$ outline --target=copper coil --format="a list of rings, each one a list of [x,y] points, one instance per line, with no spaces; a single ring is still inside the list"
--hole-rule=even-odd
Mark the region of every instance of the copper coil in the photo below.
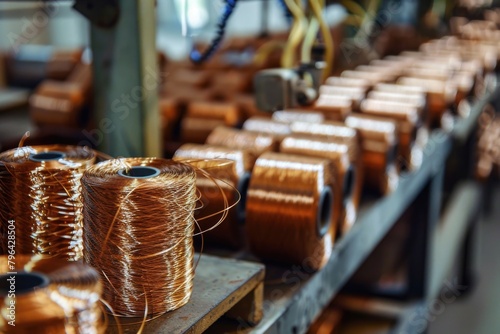
[[[181,122],[181,142],[186,143],[198,143],[200,144],[205,142],[214,129],[215,129],[226,124],[223,120],[215,119],[208,119],[193,117],[184,117]]]
[[[347,126],[343,123],[330,121],[326,121],[318,124],[310,124],[302,122],[296,122],[291,124],[292,134],[299,135],[313,136],[316,138],[321,138],[327,140],[328,142],[346,145],[349,157],[350,165],[355,167],[351,170],[352,175],[351,180],[355,180],[352,185],[353,189],[350,198],[353,205],[349,212],[346,212],[346,219],[350,218],[355,219],[362,195],[363,179],[363,170],[364,170],[361,153],[361,144],[360,139],[356,130]]]
[[[179,102],[186,105],[193,101],[210,101],[214,98],[212,90],[197,88],[192,86],[176,84],[167,80],[166,84],[164,84],[160,93],[161,96],[168,97],[176,98]]]
[[[358,130],[361,140],[362,158],[364,169],[364,174],[365,186],[372,189],[377,189],[383,194],[389,193],[396,189],[399,178],[396,166],[398,143],[396,131],[396,124],[393,120],[364,115],[352,115],[346,118],[346,125]]]
[[[198,221],[201,231],[210,231],[204,234],[204,240],[207,244],[235,248],[241,247],[243,243],[240,226],[244,222],[245,214],[245,200],[251,171],[256,160],[248,150],[234,149],[210,145],[183,144],[174,155],[174,160],[184,161],[198,168],[205,170],[217,181],[209,180],[204,175],[197,177],[197,187],[200,193],[203,207],[195,213],[197,217],[210,217]],[[238,205],[230,209],[225,220],[213,230],[208,230],[217,223],[222,216],[226,205],[223,195],[231,202],[235,202],[241,195]],[[231,164],[221,164],[217,162],[222,159],[231,161]],[[215,213],[220,213],[211,217]]]
[[[196,200],[196,173],[191,166],[178,162],[154,158],[129,158],[110,160],[100,163],[88,169],[82,178],[84,206],[84,227],[85,261],[98,270],[104,281],[104,298],[111,306],[116,314],[123,316],[139,316],[159,314],[176,309],[187,303],[191,295],[194,272],[193,260],[194,256],[193,235],[195,222],[193,214]]]
[[[456,71],[451,79],[457,87],[457,94],[455,100],[455,104],[457,105],[464,99],[468,97],[471,93],[475,83],[475,79],[474,75],[468,72],[460,71]]]
[[[401,60],[395,59],[392,60],[388,59],[375,59],[371,61],[370,60],[370,65],[376,66],[379,67],[386,67],[392,69],[402,70],[406,67],[406,63],[404,60],[400,59]]]
[[[360,104],[366,95],[366,88],[360,87],[349,87],[329,85],[322,85],[319,89],[320,96],[331,96],[348,97],[352,102],[352,109],[358,109]]]
[[[335,120],[339,121],[343,120],[352,112],[353,108],[353,102],[351,98],[347,96],[331,95],[321,95],[316,101],[309,109],[314,111],[318,111],[322,112],[327,120]]]
[[[334,77],[330,77],[325,80],[325,85],[337,86],[348,87],[358,87],[366,89],[367,89],[373,84],[367,79],[362,78],[346,77],[340,77],[332,76]]]
[[[424,67],[414,67],[406,68],[404,72],[405,76],[419,78],[428,79],[432,79],[444,81],[449,80],[452,75],[451,71],[441,66],[436,68]]]
[[[174,85],[189,86],[197,88],[205,88],[209,86],[211,82],[214,74],[210,71],[197,69],[197,70],[185,68],[177,68],[170,71],[167,80]]]
[[[74,50],[59,50],[53,53],[47,65],[46,72],[47,70],[47,78],[58,80],[66,80],[68,77],[74,70],[77,65],[80,61],[83,53],[83,49],[76,49]]]
[[[0,208],[2,230],[6,231],[8,220],[16,220],[16,253],[21,254],[43,254],[64,257],[69,260],[76,261],[82,257],[83,247],[82,237],[83,217],[82,212],[83,208],[80,180],[84,171],[95,162],[95,152],[82,147],[52,145],[46,146],[23,147],[4,152],[0,156],[0,196],[4,204]],[[2,233],[0,242],[3,248],[7,245],[6,239],[7,235]],[[5,254],[6,248],[1,250]]]
[[[260,133],[265,133],[274,136],[280,142],[286,135],[290,134],[290,127],[289,123],[285,122],[278,121],[262,117],[252,117],[244,122],[243,127],[244,130],[249,131]]]
[[[358,71],[350,70],[346,70],[341,73],[341,77],[352,78],[365,79],[369,81],[370,82],[370,86],[373,86],[379,83],[384,82],[390,82],[395,80],[397,78],[394,76],[392,76],[386,73],[374,72]]]
[[[269,114],[265,112],[258,109],[256,102],[255,96],[251,94],[244,94],[238,93],[240,94],[233,94],[230,98],[229,96],[229,101],[234,102],[239,108],[242,115],[243,121],[251,117],[256,116],[265,117],[269,117]]]
[[[319,112],[315,112],[307,110],[286,110],[284,111],[275,111],[272,115],[272,119],[279,122],[290,123],[296,122],[298,121],[302,122],[315,123],[322,123],[325,119],[323,114]]]
[[[78,333],[100,334],[106,332],[106,326],[103,320],[100,303],[102,291],[102,284],[98,273],[87,265],[77,262],[68,263],[66,260],[38,255],[33,257],[20,255],[16,255],[12,261],[6,256],[0,257],[1,284],[0,289],[3,297],[0,303],[1,314],[0,319],[0,332],[5,333]],[[10,313],[11,299],[15,304],[15,314]],[[15,286],[15,292],[12,293],[11,281]]]
[[[239,124],[241,120],[240,112],[238,108],[234,103],[220,102],[191,102],[188,106],[187,114],[183,119],[181,123],[181,140],[184,142],[203,143],[211,132],[213,130],[220,125],[235,126]]]
[[[367,99],[362,102],[360,109],[363,114],[376,116],[391,119],[397,122],[397,130],[399,138],[399,155],[406,163],[408,168],[413,168],[418,167],[412,156],[412,151],[417,139],[418,127],[422,124],[419,116],[420,112],[416,106],[404,103],[389,101],[383,101],[371,99]]]
[[[392,78],[396,78],[402,74],[403,73],[402,69],[396,67],[380,66],[379,66],[372,64],[368,65],[360,65],[355,68],[356,71],[375,73],[384,74],[391,77]]]
[[[388,93],[407,94],[427,94],[425,89],[422,86],[418,85],[405,85],[386,83],[380,83],[374,86],[374,91],[384,92]]]
[[[444,81],[432,79],[427,79],[408,77],[403,77],[398,80],[398,84],[414,86],[420,86],[425,90],[427,94],[429,113],[429,121],[431,126],[440,123],[441,118],[449,106],[453,105],[456,100],[457,92],[457,86],[450,81]]]
[[[333,167],[329,160],[316,158],[269,152],[259,157],[254,168],[247,196],[246,230],[250,248],[253,253],[262,259],[279,262],[296,264],[308,267],[312,270],[320,269],[328,260],[331,254],[332,244],[332,238],[331,234],[333,193],[331,189],[333,185]]]
[[[332,163],[334,168],[334,177],[333,186],[334,200],[332,204],[333,208],[332,229],[331,236],[334,238],[347,232],[355,222],[355,212],[352,197],[354,193],[355,176],[354,167],[351,163],[349,158],[348,145],[332,142],[327,139],[319,137],[303,135],[293,135],[285,138],[282,142],[280,148],[280,152],[284,153],[329,159]]]
[[[240,112],[236,104],[229,102],[217,102],[197,101],[195,102],[191,102],[188,106],[187,112],[187,116],[192,117],[210,119],[215,119],[224,121],[227,126],[235,126],[241,121],[241,117]]]
[[[171,98],[162,97],[159,101],[159,105],[161,121],[161,127],[164,140],[169,140],[173,139],[174,132],[176,127],[180,119],[180,105],[177,99]]]
[[[38,86],[35,92],[30,98],[29,102],[30,112],[30,117],[36,124],[43,125],[51,125],[73,127],[77,127],[80,123],[81,112],[84,106],[86,96],[80,85],[76,83],[53,81],[46,80]]]
[[[269,134],[235,129],[223,126],[220,126],[213,130],[206,140],[206,144],[222,146],[237,149],[247,149],[255,158],[255,159],[265,152],[273,151],[277,151],[279,146],[278,140],[274,136]]]
[[[226,71],[222,74],[216,75],[213,78],[213,83],[211,88],[216,96],[228,99],[230,99],[232,95],[248,92],[251,90],[252,82],[252,78],[251,73],[247,73],[240,71],[233,70],[231,71]]]

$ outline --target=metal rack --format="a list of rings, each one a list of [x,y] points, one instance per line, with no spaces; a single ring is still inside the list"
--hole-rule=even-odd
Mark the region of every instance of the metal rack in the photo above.
[[[472,135],[479,116],[484,106],[494,98],[500,89],[496,88],[475,103],[468,118],[460,120],[451,132],[436,130],[431,135],[427,146],[424,151],[424,162],[418,170],[402,174],[400,183],[396,191],[389,195],[376,201],[362,204],[358,219],[351,230],[335,244],[332,256],[324,268],[317,272],[313,273],[297,266],[285,267],[267,266],[267,283],[264,292],[264,315],[260,323],[254,327],[239,320],[238,324],[221,320],[212,332],[263,333],[305,333],[311,324],[350,278],[410,205],[417,205],[420,209],[412,222],[412,246],[408,288],[405,295],[411,302],[402,305],[398,323],[394,330],[396,334],[400,328],[405,333],[418,332],[422,326],[422,321],[416,321],[425,315],[427,301],[431,300],[437,296],[450,269],[452,262],[463,249],[471,246],[475,217],[480,204],[478,186],[473,183],[465,183],[455,189],[442,220],[443,188],[446,164],[456,143],[464,140]],[[458,282],[462,282],[471,274],[467,255],[460,259],[463,270]],[[465,206],[468,213],[464,215],[459,214]]]

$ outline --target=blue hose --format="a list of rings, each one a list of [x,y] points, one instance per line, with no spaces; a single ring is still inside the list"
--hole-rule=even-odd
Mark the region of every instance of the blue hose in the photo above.
[[[225,34],[225,30],[227,23],[229,19],[232,14],[238,0],[226,0],[226,4],[224,8],[223,13],[217,25],[218,28],[216,37],[213,39],[208,49],[201,53],[197,50],[193,48],[193,49],[190,53],[190,58],[192,62],[200,64],[212,57],[215,52],[219,47],[222,41]]]

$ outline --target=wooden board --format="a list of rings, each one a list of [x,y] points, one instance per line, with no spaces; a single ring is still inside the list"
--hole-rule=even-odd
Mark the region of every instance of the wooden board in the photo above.
[[[196,270],[193,293],[189,302],[184,307],[166,314],[148,322],[145,327],[143,333],[201,333],[227,312],[230,317],[242,319],[246,323],[257,323],[262,316],[263,282],[265,270],[263,265],[249,262],[231,259],[225,259],[203,254]],[[137,333],[141,319],[121,319],[123,333]],[[112,323],[106,333],[119,333],[118,327]],[[124,322],[135,323],[128,325]],[[110,321],[114,320],[110,317]]]

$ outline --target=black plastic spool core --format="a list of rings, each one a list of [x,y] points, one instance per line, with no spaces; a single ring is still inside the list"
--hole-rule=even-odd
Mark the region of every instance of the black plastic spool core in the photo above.
[[[246,172],[240,179],[238,182],[237,189],[240,194],[240,201],[237,205],[237,214],[239,223],[242,224],[245,222],[246,216],[246,209],[247,193],[250,181],[251,175],[250,173]]]
[[[118,174],[123,177],[139,179],[153,178],[154,177],[159,176],[161,171],[158,168],[146,166],[134,166],[127,170],[124,169],[119,171],[118,170]]]
[[[44,152],[30,155],[30,160],[33,161],[37,162],[56,161],[62,159],[66,156],[65,153],[57,151],[47,151],[49,152]]]
[[[352,196],[354,191],[355,170],[354,170],[353,166],[349,166],[348,170],[346,172],[343,184],[343,194],[344,202],[348,202]]]
[[[43,288],[49,285],[49,281],[48,277],[40,273],[32,272],[19,272],[15,274],[6,274],[0,275],[0,295],[6,296],[10,293],[21,294],[31,292],[35,289],[39,288]],[[10,290],[12,286],[15,290]]]
[[[328,231],[332,220],[332,213],[333,193],[331,187],[326,186],[321,193],[319,199],[317,217],[316,223],[317,231],[319,237],[323,237]]]

